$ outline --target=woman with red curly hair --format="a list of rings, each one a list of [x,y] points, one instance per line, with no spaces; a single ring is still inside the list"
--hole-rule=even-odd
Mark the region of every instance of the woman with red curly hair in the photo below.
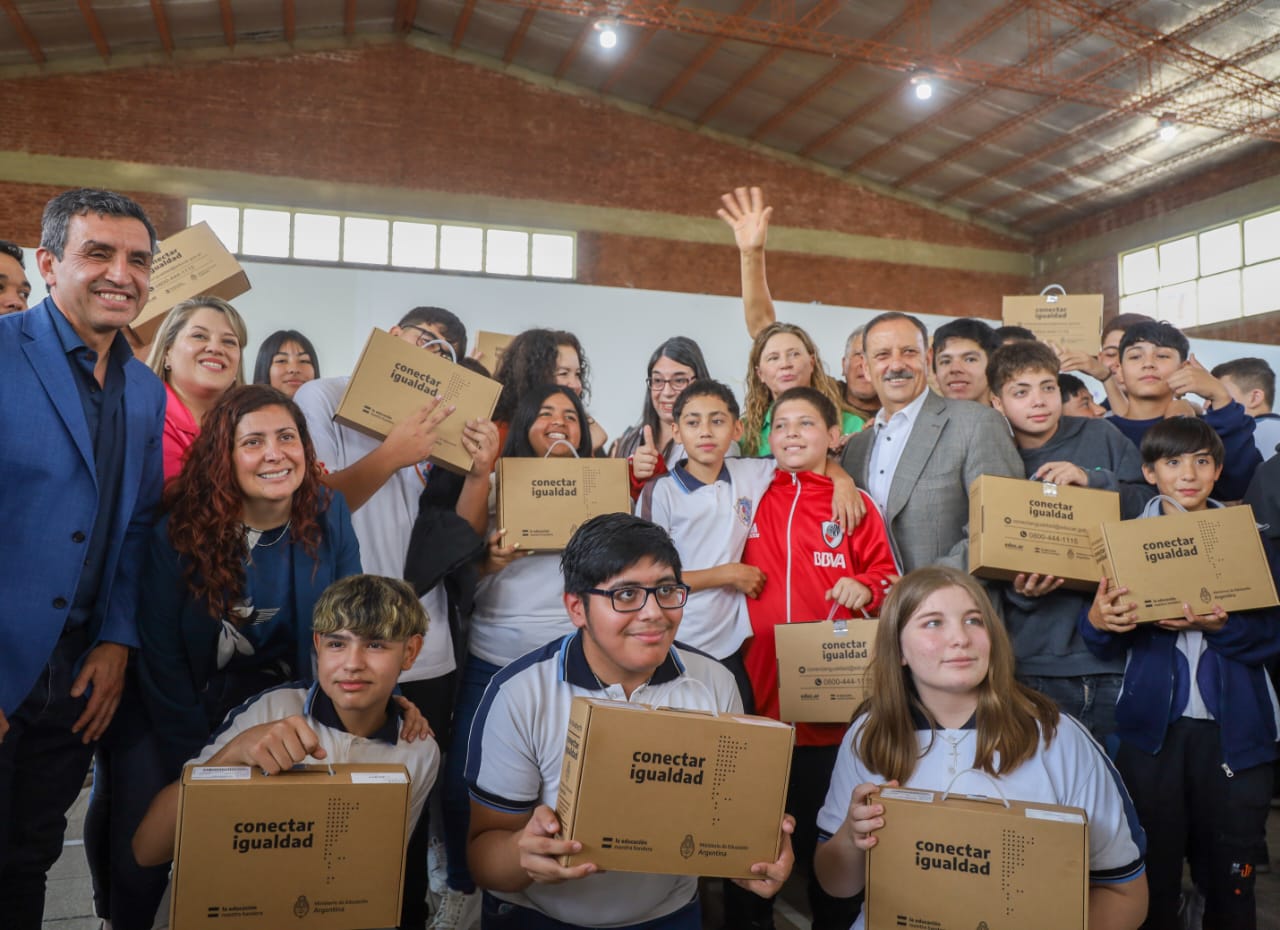
[[[323,487],[304,416],[291,399],[269,386],[251,385],[232,389],[207,416],[183,469],[165,489],[166,514],[153,532],[149,570],[139,618],[139,674],[144,698],[172,778],[180,764],[195,754],[229,710],[268,687],[312,676],[311,613],[315,600],[332,580],[361,572],[358,545],[343,497]]]

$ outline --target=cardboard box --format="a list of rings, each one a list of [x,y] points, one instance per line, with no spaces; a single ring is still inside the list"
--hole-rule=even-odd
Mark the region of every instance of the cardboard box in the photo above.
[[[515,335],[490,332],[481,330],[476,334],[475,348],[480,354],[479,362],[495,375],[507,347],[515,337]]]
[[[878,622],[874,619],[851,619],[780,624],[774,627],[779,680],[780,717],[786,721],[815,723],[822,722],[849,724],[856,709],[869,694],[868,674]]]
[[[1050,574],[1065,579],[1064,587],[1091,591],[1096,589],[1101,575],[1093,551],[1093,537],[1102,522],[1120,520],[1119,493],[1020,479],[984,475],[975,480],[969,490],[969,572],[982,578],[1011,581],[1018,573]]]
[[[579,526],[592,517],[608,513],[630,513],[632,507],[627,462],[622,459],[578,458],[503,458],[498,459],[496,471],[497,516],[498,526],[506,528],[506,544],[518,543],[522,549],[533,551],[555,551],[563,549]]]
[[[1229,613],[1278,605],[1276,589],[1250,506],[1243,505],[1102,524],[1094,534],[1094,554],[1102,573],[1114,583],[1130,588],[1127,599],[1138,604],[1138,622],[1183,618],[1182,603],[1190,604],[1196,614],[1208,613],[1216,601]]]
[[[335,930],[395,926],[399,920],[405,852],[412,824],[406,823],[411,791],[407,769],[398,764],[335,764],[331,775],[327,766],[307,766],[270,777],[251,767],[187,765],[181,780],[170,915],[171,930],[210,927],[212,917],[242,930],[275,930],[289,925]]]
[[[1002,319],[1003,325],[1018,325],[1029,329],[1042,341],[1052,343],[1061,348],[1096,355],[1100,351],[1103,319],[1103,296],[1099,294],[1046,294],[1033,296],[1007,296],[1003,298]]]
[[[469,419],[490,419],[501,391],[501,385],[430,351],[419,348],[382,330],[375,329],[370,335],[334,417],[335,421],[377,438],[383,438],[396,423],[422,407],[430,397],[436,396],[457,408],[437,429],[437,440],[429,461],[458,473],[466,473],[472,467],[472,458],[461,445],[463,428]]]
[[[979,927],[996,930],[1085,930],[1088,910],[1088,834],[1086,814],[1081,809],[982,797],[887,787],[871,797],[884,805],[884,827],[877,831],[878,842],[867,854],[867,890],[864,908],[867,930],[972,930]]]
[[[190,298],[209,295],[231,300],[250,290],[249,278],[234,257],[225,247],[205,221],[201,222],[161,241],[152,264],[149,300],[131,327],[144,344],[152,341],[164,317],[173,306]]]
[[[580,854],[561,858],[565,866],[589,861],[606,870],[719,877],[751,877],[750,865],[777,858],[794,732],[791,726],[766,718],[653,708],[620,702],[575,697],[568,730],[556,812],[565,837],[583,843]]]

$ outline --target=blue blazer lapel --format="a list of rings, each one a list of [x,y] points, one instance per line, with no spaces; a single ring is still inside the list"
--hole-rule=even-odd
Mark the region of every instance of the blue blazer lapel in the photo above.
[[[885,516],[886,522],[891,521],[900,513],[910,499],[921,475],[938,442],[947,418],[945,404],[931,392],[925,401],[913,427],[892,479]]]
[[[24,343],[22,348],[37,378],[44,389],[77,448],[96,485],[96,472],[91,444],[79,396],[61,343],[46,313],[60,312],[47,300],[24,314],[24,333],[30,341]]]

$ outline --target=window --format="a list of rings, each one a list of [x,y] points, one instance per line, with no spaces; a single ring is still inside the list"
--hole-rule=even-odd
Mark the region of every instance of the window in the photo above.
[[[1119,255],[1120,287],[1120,313],[1145,313],[1183,328],[1219,323],[1280,310],[1280,225],[1280,209]]]
[[[193,202],[189,208],[189,223],[206,222],[229,250],[241,256],[421,270],[437,270],[507,276],[573,280],[576,276],[576,237],[570,233],[359,214],[333,213],[251,205]]]

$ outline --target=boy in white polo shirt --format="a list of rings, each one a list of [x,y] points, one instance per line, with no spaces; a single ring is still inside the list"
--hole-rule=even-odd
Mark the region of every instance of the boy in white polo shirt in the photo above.
[[[589,696],[698,710],[741,713],[741,704],[733,678],[716,660],[674,642],[689,588],[681,582],[680,557],[666,532],[653,524],[628,514],[609,514],[589,520],[574,535],[562,555],[566,609],[578,631],[514,661],[492,679],[476,716],[469,740],[466,777],[472,798],[468,858],[475,881],[484,891],[482,930],[575,930],[580,927],[643,928],[647,930],[700,930],[701,918],[695,877],[599,871],[592,862],[565,869],[557,857],[580,851],[581,843],[556,838],[560,828],[555,813],[570,708],[574,697]],[[751,870],[761,877],[741,884],[763,897],[772,897],[788,877],[792,862],[789,839],[793,821],[784,819],[782,853],[774,863],[757,863]]]
[[[416,823],[437,775],[440,753],[434,740],[403,731],[397,701],[410,708],[407,701],[392,698],[400,672],[411,666],[421,647],[428,620],[411,587],[404,581],[371,575],[353,575],[331,584],[316,602],[312,620],[317,669],[315,684],[294,683],[267,690],[231,713],[194,761],[201,764],[258,766],[268,774],[276,774],[303,762],[394,762],[406,765],[412,783],[408,824]],[[180,783],[174,782],[157,794],[133,839],[133,852],[140,865],[161,865],[173,858]]]
[[[742,434],[739,405],[731,390],[721,382],[709,380],[694,380],[677,398],[673,407],[673,435],[688,457],[646,484],[635,507],[638,515],[667,530],[678,550],[684,567],[683,577],[691,591],[681,624],[681,641],[718,659],[735,675],[747,713],[755,713],[754,702],[742,655],[743,644],[752,634],[746,599],[758,597],[766,580],[763,570],[740,561],[758,504],[776,474],[777,464],[773,458],[726,458],[729,449]],[[849,476],[833,462],[830,476],[833,484],[833,518],[848,532],[862,515],[861,497]]]

